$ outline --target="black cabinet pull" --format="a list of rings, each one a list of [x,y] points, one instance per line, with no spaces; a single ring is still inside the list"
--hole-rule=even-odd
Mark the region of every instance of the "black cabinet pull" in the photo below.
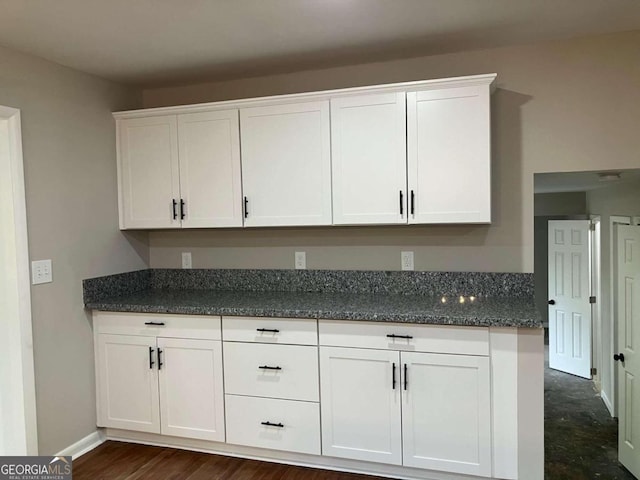
[[[405,335],[387,334],[389,335],[385,335],[389,338],[396,338],[407,339],[411,339],[414,337],[409,335]]]
[[[267,421],[265,422],[261,422],[261,424],[267,426],[271,426],[280,428],[284,428],[284,425],[281,423],[274,423]]]
[[[548,300],[548,304],[550,305],[554,305],[556,304],[555,300],[551,299],[552,300]]]
[[[259,332],[264,332],[277,333],[281,332],[277,329],[273,329],[260,328],[256,329]]]
[[[396,386],[396,366],[395,362],[393,363],[392,364],[392,389],[395,390]]]
[[[404,388],[405,392],[407,390],[408,380],[408,368],[406,362],[404,365]]]
[[[154,326],[163,326],[166,324],[163,322],[155,322],[151,321],[149,322],[145,322],[145,325]]]
[[[614,354],[613,359],[614,357],[614,361],[619,361],[624,363],[625,361],[625,357],[623,353],[619,353],[621,354]]]
[[[177,218],[177,213],[176,209],[177,205],[177,201],[174,199],[172,199],[172,203],[173,219],[176,220]]]
[[[185,211],[185,203],[183,199],[180,199],[180,216],[181,220],[185,219],[186,216]]]
[[[281,370],[283,369],[279,366],[274,366],[276,367],[265,365],[257,367],[260,369],[267,370]]]
[[[161,370],[163,363],[161,359],[161,356],[163,352],[162,349],[158,348],[157,356],[158,358],[158,370]]]
[[[415,195],[413,190],[411,190],[410,207],[410,214],[413,215],[414,215],[415,209]]]
[[[248,208],[248,199],[245,195],[244,200],[244,218],[247,218],[249,213]]]
[[[403,194],[402,190],[400,190],[399,195],[400,213],[401,217],[403,214]]]
[[[153,360],[153,355],[154,349],[151,347],[149,347],[149,368],[152,369],[155,362]]]

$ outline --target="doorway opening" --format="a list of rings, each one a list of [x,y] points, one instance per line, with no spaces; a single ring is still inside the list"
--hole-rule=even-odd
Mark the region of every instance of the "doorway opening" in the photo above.
[[[3,239],[0,243],[0,311],[3,317],[0,323],[0,351],[2,355],[0,368],[0,455],[37,455],[37,437],[35,391],[31,321],[31,309],[29,265],[20,116],[20,111],[13,108],[0,106],[0,235]]]
[[[534,249],[535,301],[545,326],[545,470],[549,478],[610,478],[633,479],[633,466],[625,461],[628,470],[618,461],[619,441],[617,410],[625,401],[618,396],[620,368],[612,358],[618,348],[617,327],[620,321],[616,305],[620,289],[616,282],[617,249],[615,249],[617,223],[625,219],[631,223],[640,210],[640,169],[615,172],[579,172],[536,174],[534,181]]]

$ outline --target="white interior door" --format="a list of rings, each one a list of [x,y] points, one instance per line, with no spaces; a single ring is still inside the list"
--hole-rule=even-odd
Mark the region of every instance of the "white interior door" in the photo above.
[[[549,224],[548,253],[549,297],[549,366],[554,369],[586,378],[591,379],[591,327],[590,280],[590,240],[588,220],[551,220]]]
[[[615,357],[618,361],[619,460],[631,473],[640,478],[640,355],[638,351],[640,347],[640,226],[619,225],[618,230],[618,352]]]

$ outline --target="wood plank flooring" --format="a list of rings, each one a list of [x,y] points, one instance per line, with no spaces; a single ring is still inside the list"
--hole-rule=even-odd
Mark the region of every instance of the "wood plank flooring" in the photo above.
[[[284,465],[167,448],[108,441],[73,462],[73,476],[74,480],[212,480],[370,480],[382,480],[377,477]]]

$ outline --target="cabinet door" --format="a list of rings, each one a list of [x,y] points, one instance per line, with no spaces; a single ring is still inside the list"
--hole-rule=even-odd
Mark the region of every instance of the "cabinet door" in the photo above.
[[[97,362],[99,407],[98,412],[98,426],[154,433],[160,433],[160,425],[158,383],[156,364],[157,357],[155,337],[100,334],[97,338]]]
[[[303,103],[250,108],[240,110],[241,127],[242,173],[243,193],[247,200],[244,226],[271,226],[326,225],[331,224],[331,183],[329,101]]]
[[[403,436],[403,466],[447,471],[472,475],[491,476],[491,421],[489,357],[402,352],[403,378],[402,426]]]
[[[406,132],[406,117],[405,92],[397,92],[331,99],[332,190],[333,200],[333,224],[386,224],[407,223]]]
[[[408,172],[410,203],[409,223],[487,223],[491,222],[490,188],[490,93],[488,85],[411,92],[407,93],[407,124]]]
[[[225,441],[224,416],[224,399],[222,369],[222,350],[221,341],[165,338],[158,338],[160,402],[161,408],[161,434],[183,437],[216,441]]]
[[[173,200],[179,202],[179,173],[176,117],[172,115],[118,120],[119,160],[120,210],[120,227],[124,229],[131,228],[163,228],[180,226],[179,218],[174,219]]]
[[[401,415],[399,361],[399,352],[388,351],[328,347],[320,347],[320,369],[322,444],[323,455],[401,465]]]
[[[242,226],[242,202],[238,110],[228,110],[178,115],[180,182],[181,199],[185,202],[184,209],[185,218],[181,221],[183,228],[209,227],[235,227]]]

